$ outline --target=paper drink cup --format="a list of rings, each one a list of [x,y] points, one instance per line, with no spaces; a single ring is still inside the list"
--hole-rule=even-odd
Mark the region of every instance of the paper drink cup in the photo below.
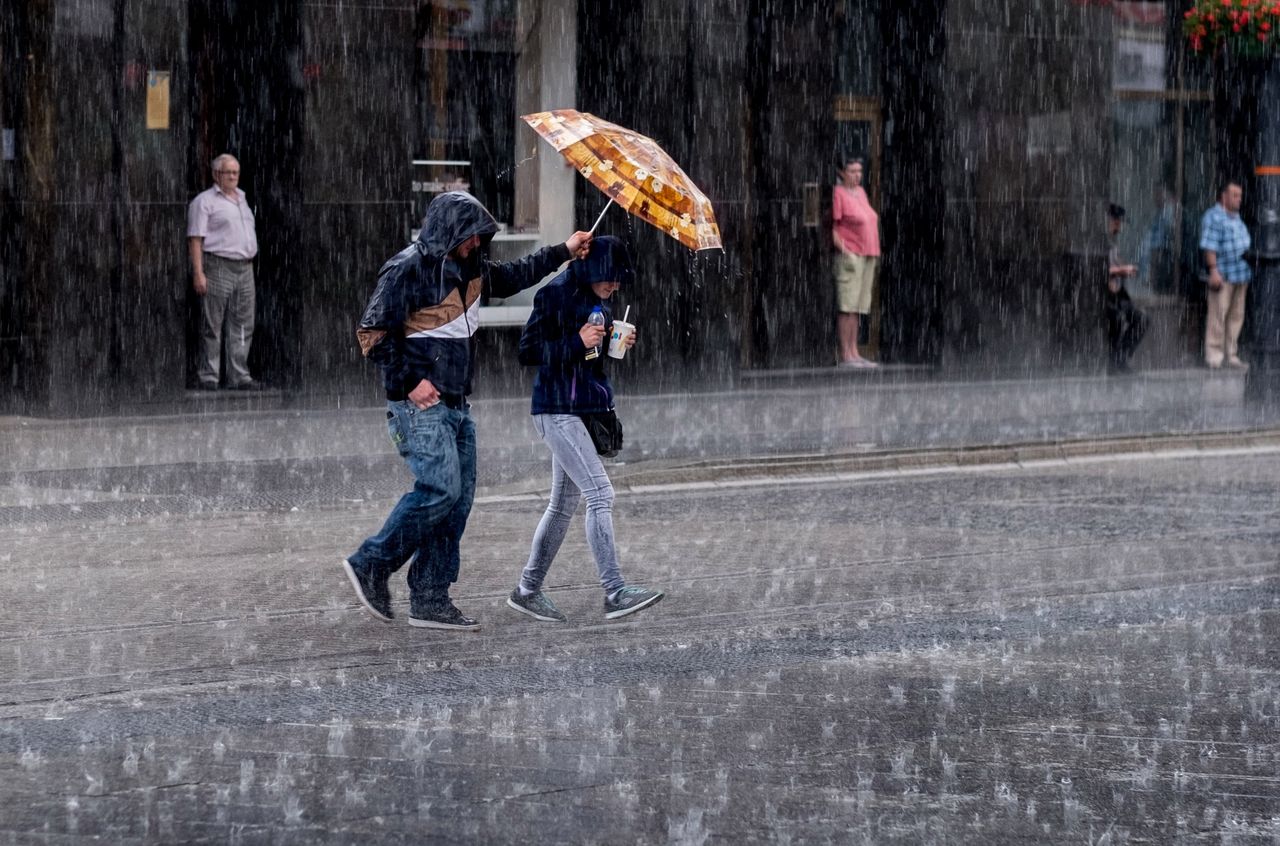
[[[614,320],[608,347],[608,356],[617,359],[623,359],[626,352],[625,340],[635,332],[635,325],[621,320]]]

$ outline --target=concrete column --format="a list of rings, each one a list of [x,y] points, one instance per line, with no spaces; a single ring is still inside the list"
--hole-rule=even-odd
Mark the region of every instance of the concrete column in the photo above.
[[[517,66],[516,114],[520,115],[553,109],[575,107],[577,86],[577,10],[575,0],[521,0],[518,40],[523,46]],[[513,153],[517,167],[514,224],[540,233],[543,243],[562,241],[577,228],[573,223],[575,172],[536,132],[520,121],[516,134],[516,148]]]
[[[523,46],[518,55],[515,79],[515,112],[517,116],[514,156],[514,198],[512,224],[521,229],[537,231],[538,227],[539,205],[539,159],[548,152],[535,131],[517,117],[541,109],[541,21],[539,13],[540,0],[519,0],[516,44]]]
[[[541,58],[540,110],[575,107],[577,86],[577,5],[575,0],[543,0],[539,31]],[[539,141],[543,145],[539,150],[539,229],[544,243],[553,243],[564,240],[578,228],[574,219],[574,181],[577,175],[561,156],[544,143]]]

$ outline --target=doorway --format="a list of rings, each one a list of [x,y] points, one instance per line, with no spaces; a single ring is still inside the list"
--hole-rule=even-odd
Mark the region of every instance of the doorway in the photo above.
[[[855,156],[864,159],[864,178],[867,194],[873,208],[880,213],[882,114],[880,98],[865,96],[842,95],[836,98],[834,109],[836,132],[836,148],[838,157]],[[882,271],[873,289],[871,310],[868,320],[860,321],[858,345],[871,359],[878,359],[880,348],[881,318],[880,312],[881,286],[879,279],[884,277]]]
[[[197,0],[189,9],[190,132],[187,189],[191,197],[212,185],[210,166],[214,156],[228,152],[239,160],[243,173],[240,183],[256,216],[259,252],[255,265],[256,316],[248,367],[255,378],[282,388],[296,382],[301,302],[295,271],[300,264],[304,193],[301,178],[304,100],[300,62],[302,54],[302,3],[298,0],[259,4]],[[193,384],[199,328],[194,294],[188,293],[188,385]]]

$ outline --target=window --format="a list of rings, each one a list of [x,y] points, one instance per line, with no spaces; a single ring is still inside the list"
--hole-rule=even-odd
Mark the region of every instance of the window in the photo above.
[[[494,260],[516,259],[547,243],[563,241],[573,230],[573,171],[519,119],[520,114],[573,106],[576,83],[576,4],[567,0],[437,0],[419,5],[416,18],[414,79],[417,111],[413,185],[415,230],[431,197],[443,190],[468,190],[493,213],[501,229],[489,247]],[[528,317],[534,291],[526,291],[514,297],[484,303],[481,314],[481,326],[522,325]]]
[[[1169,18],[1169,5],[1162,2],[1116,2],[1113,68],[1111,199],[1126,207],[1126,222],[1119,241],[1120,255],[1139,266],[1139,277],[1128,286],[1133,293],[1161,295],[1185,294],[1196,282],[1196,228],[1199,213],[1212,201],[1213,147],[1209,133],[1212,94],[1207,76],[1186,61],[1186,49],[1178,22]]]

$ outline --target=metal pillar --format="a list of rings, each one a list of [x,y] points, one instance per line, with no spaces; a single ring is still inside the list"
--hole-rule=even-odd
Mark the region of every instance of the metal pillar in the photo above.
[[[1265,73],[1258,102],[1258,155],[1255,170],[1255,184],[1258,227],[1254,243],[1255,270],[1250,299],[1252,331],[1251,348],[1251,367],[1246,382],[1246,396],[1251,402],[1280,405],[1280,57],[1272,59]]]

